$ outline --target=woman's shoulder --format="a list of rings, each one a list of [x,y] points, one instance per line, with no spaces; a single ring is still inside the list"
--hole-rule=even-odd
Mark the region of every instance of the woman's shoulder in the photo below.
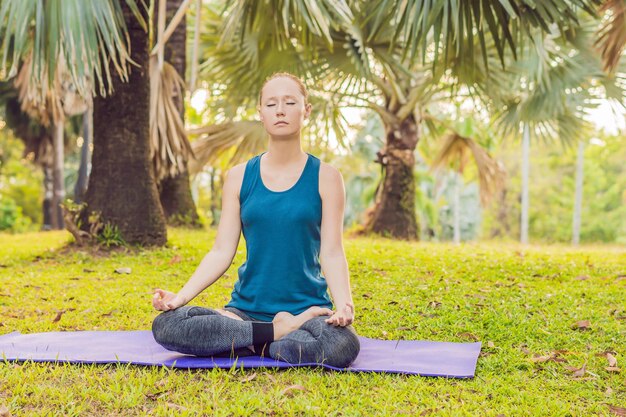
[[[319,175],[321,181],[336,181],[342,177],[341,172],[336,168],[330,164],[326,162],[320,160],[320,164]]]
[[[340,171],[330,164],[322,161],[320,161],[319,180],[319,193],[322,199],[330,198],[334,199],[342,193],[344,188],[342,175]]]

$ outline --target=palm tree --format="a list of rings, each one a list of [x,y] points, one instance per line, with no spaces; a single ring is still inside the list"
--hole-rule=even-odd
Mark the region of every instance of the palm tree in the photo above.
[[[566,39],[557,33],[541,36],[537,33],[532,34],[534,42],[523,49],[523,56],[506,75],[510,89],[492,95],[496,126],[503,137],[522,134],[522,207],[520,223],[520,241],[528,244],[529,206],[528,188],[530,143],[532,137],[548,140],[558,139],[567,145],[578,142],[582,137],[591,135],[592,127],[584,118],[586,110],[596,106],[600,98],[612,99],[623,106],[626,96],[624,71],[626,62],[622,60],[612,64],[613,75],[603,72],[603,64],[593,49],[593,34],[595,21],[583,20],[580,29]]]
[[[158,186],[160,197],[160,202],[167,220],[171,224],[184,224],[192,226],[200,226],[198,214],[191,194],[190,181],[187,165],[188,156],[182,160],[183,167],[178,173],[168,174],[160,179]],[[185,78],[186,66],[186,41],[187,35],[186,20],[184,17],[177,25],[168,41],[165,45],[164,56],[165,61],[171,65],[181,79]],[[184,0],[167,0],[166,9],[168,22],[183,5]],[[174,96],[174,103],[179,114],[181,123],[184,119],[184,110],[183,89],[178,89]]]
[[[150,112],[149,41],[146,27],[141,23],[149,20],[147,10],[143,7],[139,8],[141,20],[137,19],[129,5],[125,3],[120,4],[129,38],[129,48],[132,53],[131,58],[138,65],[130,73],[126,82],[119,76],[113,74],[109,85],[114,92],[107,98],[98,97],[94,101],[94,147],[92,167],[86,198],[88,210],[82,213],[83,227],[90,227],[88,212],[95,212],[100,214],[99,222],[103,224],[109,223],[118,227],[122,238],[128,242],[150,245],[163,245],[167,239],[164,214],[159,202],[156,184],[149,158],[150,148]]]
[[[81,96],[90,97],[97,92],[102,96],[111,95],[105,99],[96,99],[94,105],[94,153],[93,168],[86,199],[88,207],[82,217],[83,227],[89,227],[89,212],[100,213],[100,223],[116,225],[125,240],[132,243],[163,244],[166,239],[165,223],[149,161],[149,113],[148,54],[147,7],[143,0],[139,6],[135,0],[111,0],[89,3],[69,0],[60,5],[49,2],[2,2],[0,6],[0,31],[3,41],[0,51],[3,59],[1,72],[11,77],[16,74],[28,52],[32,50],[29,82],[34,88],[33,98],[43,104],[47,93],[47,87],[55,77],[59,62],[66,62],[68,73],[74,87]],[[130,71],[129,45],[133,54],[132,61],[140,66]]]
[[[238,103],[243,107],[253,105],[254,99],[249,92],[258,90],[264,77],[278,70],[289,70],[307,78],[319,97],[323,115],[337,114],[332,110],[346,106],[364,107],[375,110],[385,126],[385,145],[377,154],[383,173],[373,213],[367,227],[370,231],[413,240],[418,234],[415,214],[414,151],[422,133],[422,124],[432,125],[438,121],[428,110],[429,105],[454,95],[459,85],[468,85],[475,95],[485,95],[497,88],[505,89],[499,68],[511,62],[536,24],[546,32],[552,23],[563,32],[578,25],[574,3],[547,1],[533,8],[518,1],[504,7],[500,1],[486,2],[478,8],[475,2],[395,1],[347,2],[348,10],[319,30],[320,36],[311,35],[319,25],[303,24],[306,34],[292,29],[298,26],[297,15],[281,12],[298,3],[286,0],[279,2],[283,7],[257,14],[257,2],[242,0],[233,3],[226,24],[207,28],[203,46],[208,55],[204,65],[205,77],[219,81],[225,110]],[[222,133],[208,136],[207,141],[216,139],[223,150],[254,135],[234,134],[228,140],[222,128],[214,127],[209,131]],[[574,2],[591,14],[598,1]],[[318,13],[318,20],[336,17],[331,13]],[[235,133],[240,123],[229,126]],[[250,150],[259,148],[247,145]]]

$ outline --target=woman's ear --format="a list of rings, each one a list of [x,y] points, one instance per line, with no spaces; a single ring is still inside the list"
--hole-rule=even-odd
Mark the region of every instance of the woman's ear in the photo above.
[[[310,115],[312,107],[310,103],[306,103],[305,106],[305,113],[304,118],[307,119],[311,116]]]
[[[261,111],[261,109],[259,105],[257,105],[257,111],[260,121],[263,121],[263,117]]]

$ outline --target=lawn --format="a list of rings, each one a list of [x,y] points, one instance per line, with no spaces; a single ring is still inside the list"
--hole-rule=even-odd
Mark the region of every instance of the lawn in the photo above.
[[[354,327],[361,336],[385,339],[422,339],[457,342],[479,340],[484,343],[474,379],[465,380],[373,373],[343,373],[311,368],[245,371],[238,369],[189,371],[127,365],[79,365],[0,362],[0,408],[5,407],[13,416],[64,415],[132,416],[139,415],[321,415],[514,416],[555,416],[626,415],[626,248],[612,247],[522,246],[511,244],[448,244],[414,243],[372,238],[346,238],[345,242],[357,315]],[[0,234],[0,334],[18,331],[22,333],[67,330],[125,330],[148,329],[157,313],[151,306],[151,289],[159,287],[176,291],[184,284],[215,239],[215,230],[192,231],[170,228],[167,248],[118,251],[109,255],[65,248],[71,237],[65,231],[16,235]],[[191,303],[222,307],[228,300],[240,265],[246,257],[243,238],[236,257],[226,275]],[[131,268],[131,274],[116,274],[117,268]]]

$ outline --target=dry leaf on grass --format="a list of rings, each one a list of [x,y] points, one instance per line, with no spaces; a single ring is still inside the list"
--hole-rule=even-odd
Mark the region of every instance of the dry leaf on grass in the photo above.
[[[562,352],[558,351],[554,351],[549,355],[542,355],[534,354],[532,358],[530,358],[531,361],[537,363],[541,363],[549,361],[558,362],[566,362],[567,360],[561,357]]]
[[[580,378],[584,376],[586,372],[586,363],[580,368],[578,368],[570,366],[566,366],[566,369],[573,372],[573,377]]]
[[[619,416],[626,417],[626,408],[615,406],[609,404],[609,411],[613,414]]]
[[[130,274],[131,272],[131,268],[125,267],[121,267],[123,268],[118,268],[114,270],[115,273],[122,274]]]
[[[271,374],[267,372],[262,373],[271,381],[273,382],[271,383],[277,383],[277,381],[275,377]]]
[[[240,382],[249,382],[256,378],[257,377],[257,373],[255,372],[245,377],[240,379]]]
[[[180,411],[184,411],[188,410],[187,408],[176,404],[175,403],[167,402],[166,405],[170,408],[172,408]]]
[[[605,367],[606,372],[617,373],[621,372],[621,368],[617,367]]]
[[[580,275],[576,277],[575,280],[585,280],[589,279],[589,276],[585,275]]]
[[[586,330],[590,328],[591,325],[589,320],[580,320],[582,321],[578,321],[571,327],[574,329],[582,330]]]
[[[608,366],[611,367],[616,367],[617,365],[617,359],[611,353],[607,352],[606,355],[606,357],[608,361]]]
[[[608,396],[612,395],[613,393],[613,389],[611,387],[607,387],[606,392],[605,390],[605,395]]]
[[[487,347],[490,348],[495,348],[495,346],[494,342],[490,341],[487,342]]]
[[[479,339],[477,336],[471,333],[467,332],[464,332],[456,335],[459,337],[464,338],[468,338],[474,341],[478,341]]]
[[[306,388],[303,386],[298,384],[294,384],[289,386],[281,391],[281,394],[290,397],[294,395],[296,391],[306,391]]]
[[[181,256],[177,254],[170,259],[169,263],[170,265],[181,262],[182,258]]]
[[[0,405],[0,417],[11,417],[11,414],[9,410],[6,406],[2,405],[1,407]]]

